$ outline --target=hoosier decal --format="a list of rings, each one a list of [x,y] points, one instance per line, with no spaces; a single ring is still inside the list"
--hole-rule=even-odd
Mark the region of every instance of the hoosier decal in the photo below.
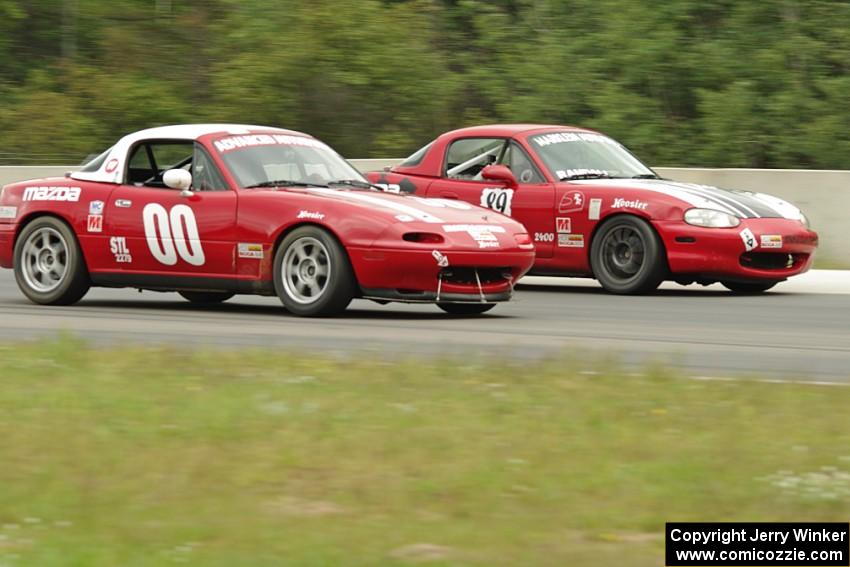
[[[636,200],[628,200],[621,198],[615,198],[611,208],[631,208],[639,210],[644,210],[648,207],[648,203],[642,201]]]

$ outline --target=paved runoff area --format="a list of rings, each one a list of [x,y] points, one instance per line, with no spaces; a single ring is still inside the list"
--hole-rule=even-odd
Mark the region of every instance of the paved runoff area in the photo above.
[[[645,365],[658,362],[678,368],[696,378],[710,379],[754,375],[764,379],[850,385],[850,271],[814,271],[781,284],[760,296],[735,296],[719,286],[701,287],[664,284],[658,293],[648,296],[626,297],[607,294],[592,280],[528,276],[520,283],[514,300],[478,318],[451,317],[431,305],[378,304],[356,299],[344,316],[331,319],[300,319],[286,313],[276,298],[239,296],[220,306],[200,307],[190,304],[175,293],[140,292],[128,289],[93,289],[79,305],[68,307],[43,307],[30,304],[18,290],[11,270],[0,270],[0,341],[42,339],[66,330],[98,344],[166,344],[182,349],[200,346],[237,348],[256,347],[323,352],[333,356],[437,357],[536,358],[572,352],[581,357],[618,360],[638,374]]]

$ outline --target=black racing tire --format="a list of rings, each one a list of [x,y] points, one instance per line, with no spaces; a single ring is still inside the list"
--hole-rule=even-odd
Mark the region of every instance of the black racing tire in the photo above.
[[[14,271],[17,284],[24,295],[34,303],[45,305],[71,305],[83,298],[91,287],[89,275],[78,240],[70,227],[58,218],[50,216],[43,216],[35,219],[25,226],[17,239],[14,250]]]
[[[275,291],[286,309],[294,315],[313,317],[332,316],[344,311],[357,292],[358,286],[346,251],[336,238],[325,230],[315,226],[304,226],[294,230],[283,239],[275,254],[273,266]]]
[[[646,220],[630,215],[618,215],[605,221],[596,232],[591,247],[590,261],[594,276],[607,291],[617,294],[645,294],[654,291],[668,275],[666,252],[659,236]]]
[[[477,315],[482,314],[490,310],[497,305],[494,303],[437,303],[437,306],[444,311],[450,314],[457,315]]]
[[[194,304],[209,305],[222,303],[232,298],[235,294],[231,292],[209,292],[187,291],[179,291],[178,293],[184,298]]]
[[[722,281],[721,284],[734,293],[739,294],[757,294],[762,293],[772,288],[780,282],[778,281],[771,281],[753,282],[740,282]]]

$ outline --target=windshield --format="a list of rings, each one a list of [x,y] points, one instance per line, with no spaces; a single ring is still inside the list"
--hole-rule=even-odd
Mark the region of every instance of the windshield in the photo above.
[[[420,165],[424,157],[431,147],[434,142],[432,141],[412,154],[399,165],[405,167],[410,167]]]
[[[293,185],[301,183],[308,185],[323,185],[344,180],[368,184],[360,173],[327,145],[313,138],[287,135],[247,135],[223,138],[215,141],[214,145],[221,155],[227,167],[236,179],[237,183],[243,188],[266,185]]]
[[[557,132],[531,136],[529,141],[553,176],[560,180],[601,177],[631,178],[636,177],[657,177],[654,173],[616,141],[601,134],[576,132]]]

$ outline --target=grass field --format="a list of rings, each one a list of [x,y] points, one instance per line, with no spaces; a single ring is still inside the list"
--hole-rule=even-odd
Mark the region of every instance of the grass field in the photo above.
[[[705,382],[679,378],[658,367],[639,376],[626,374],[613,365],[569,356],[534,365],[507,362],[332,360],[280,352],[212,352],[140,348],[92,349],[68,337],[49,344],[0,346],[0,566],[129,566],[182,564],[212,566],[587,565],[662,566],[664,521],[846,521],[850,515],[850,388],[738,382]]]

